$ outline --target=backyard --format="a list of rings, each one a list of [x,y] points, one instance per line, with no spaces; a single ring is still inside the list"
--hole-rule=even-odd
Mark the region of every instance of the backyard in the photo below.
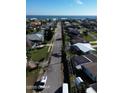
[[[94,39],[89,35],[85,36],[84,34],[83,37],[86,41],[94,41]]]
[[[30,55],[30,59],[35,62],[36,60],[36,62],[39,61],[37,62],[42,61],[47,57],[48,53],[48,46],[45,46],[45,47],[38,49],[33,49],[29,50],[27,56],[29,57]]]

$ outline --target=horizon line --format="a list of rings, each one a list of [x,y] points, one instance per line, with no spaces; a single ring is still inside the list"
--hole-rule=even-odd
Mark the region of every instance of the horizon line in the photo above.
[[[28,16],[98,16],[96,15],[34,15],[30,14],[32,15],[25,15]]]

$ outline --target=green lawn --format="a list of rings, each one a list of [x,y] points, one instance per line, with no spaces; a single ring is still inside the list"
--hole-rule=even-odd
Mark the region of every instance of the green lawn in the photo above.
[[[93,43],[90,45],[97,45],[97,43]]]
[[[93,32],[93,31],[89,33],[94,34],[92,35],[97,36],[97,32]]]
[[[78,31],[80,31],[80,33],[82,33],[88,29],[86,28],[82,28]]]
[[[70,74],[69,76],[70,84],[70,92],[72,93],[76,93],[76,87],[74,82],[76,77],[74,75]]]
[[[68,33],[64,33],[64,35],[65,45],[69,45],[68,44],[70,41],[70,37],[66,34]]]
[[[30,55],[32,60],[35,61],[39,61],[43,60],[47,57],[48,53],[48,47],[46,47],[48,46],[44,47],[40,49],[36,49],[30,50]]]
[[[64,33],[64,35],[65,41],[69,42],[70,41],[70,37],[66,34],[68,33]]]
[[[82,37],[83,35],[83,38],[87,41],[94,41],[94,40],[91,36],[87,35],[89,36],[84,36],[83,33],[84,31],[88,31],[88,29],[86,28],[82,28],[79,30],[81,34]],[[97,33],[95,32],[89,32],[95,36],[97,36]]]
[[[31,71],[26,70],[26,75],[27,77],[31,77],[37,75],[41,69],[41,67],[39,67]]]
[[[97,45],[97,41],[91,41],[90,44],[93,45]]]
[[[87,41],[94,41],[94,39],[92,37],[88,35],[89,36],[83,36],[83,38]]]
[[[90,45],[97,45],[97,43],[93,43]]]
[[[48,54],[48,47],[44,47],[40,49],[36,49],[30,50],[29,51],[28,55],[30,55],[32,60],[35,62],[35,61],[39,61],[43,59],[47,58]],[[37,79],[37,78],[39,74],[39,70],[40,72],[42,68],[42,72],[43,74],[43,70],[44,68],[39,67],[31,71],[26,70],[26,86],[32,86]],[[32,93],[32,89],[26,89],[26,93]]]
[[[30,34],[34,32],[38,32],[38,31],[31,29],[26,29],[26,34]]]

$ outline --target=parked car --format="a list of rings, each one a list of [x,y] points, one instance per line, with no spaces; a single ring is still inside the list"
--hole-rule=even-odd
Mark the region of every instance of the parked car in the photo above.
[[[84,81],[80,78],[82,77],[76,77],[75,82],[78,88],[83,82],[84,84]]]
[[[35,82],[33,89],[34,90],[39,91],[43,91],[41,90],[45,89],[46,86],[47,76],[43,76],[40,80]]]

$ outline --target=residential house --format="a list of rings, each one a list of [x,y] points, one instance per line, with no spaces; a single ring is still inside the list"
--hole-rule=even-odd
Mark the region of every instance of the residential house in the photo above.
[[[72,38],[70,42],[71,44],[82,43],[88,43],[88,41],[87,41],[82,38],[78,36],[76,36]]]
[[[34,21],[30,23],[32,27],[33,26],[40,26],[41,24],[41,22],[39,21]]]
[[[77,69],[81,69],[81,65],[84,65],[82,64],[90,62],[88,59],[82,56],[74,56],[71,58],[71,62],[73,66],[73,68]]]
[[[26,41],[27,39],[26,44],[28,41],[28,45],[30,40],[30,45],[31,43],[34,48],[35,46],[40,44],[44,42],[44,33],[45,32],[41,31],[33,34],[27,34],[26,37]]]
[[[93,62],[97,62],[97,56],[93,54],[86,54],[85,56]]]
[[[91,62],[90,63],[86,63],[82,65],[82,69],[83,73],[84,73],[90,78],[94,81],[96,81],[97,77],[97,63]]]
[[[43,42],[44,40],[44,36],[43,32],[36,32],[38,33],[30,34],[26,35],[26,36],[30,41],[35,42]]]
[[[72,39],[73,37],[80,36],[80,32],[76,29],[72,28],[68,28],[68,30],[66,31],[69,37]]]
[[[95,50],[91,45],[90,43],[77,43],[70,46],[70,48],[71,50],[77,53],[81,53],[86,54],[90,52],[91,51],[95,51]]]

